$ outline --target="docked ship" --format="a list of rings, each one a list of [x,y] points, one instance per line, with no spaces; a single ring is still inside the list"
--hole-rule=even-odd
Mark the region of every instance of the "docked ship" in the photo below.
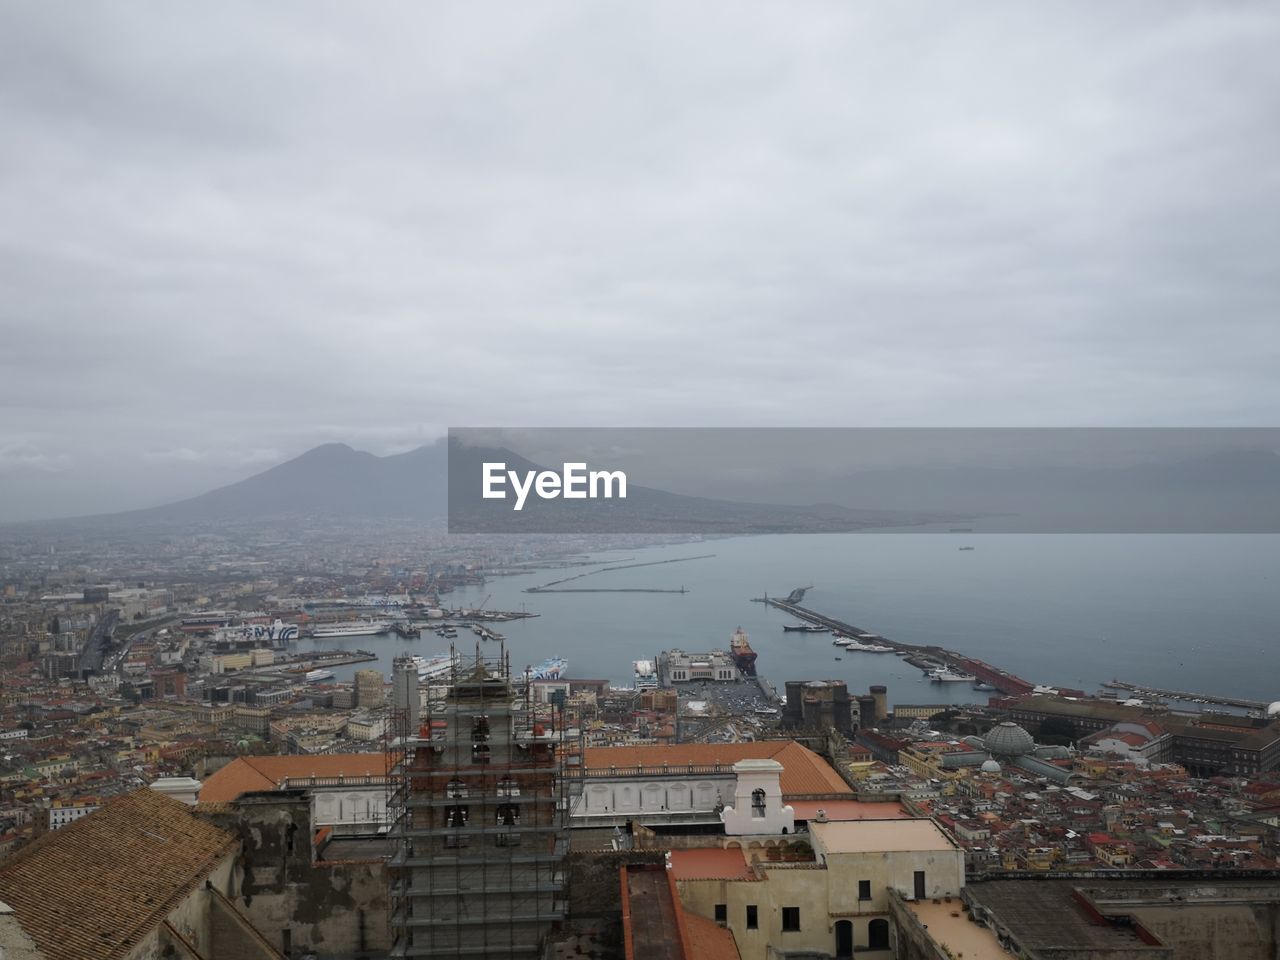
[[[425,683],[436,683],[450,677],[454,666],[454,657],[449,655],[440,655],[431,657],[414,656],[412,660],[417,670],[419,681]]]
[[[531,668],[530,678],[534,680],[557,680],[562,678],[567,671],[568,663],[564,658],[554,657],[544,661],[536,667]]]
[[[933,682],[965,682],[972,683],[977,679],[974,676],[955,671],[944,666],[934,669],[926,674],[927,678]]]
[[[391,626],[389,621],[356,621],[354,622],[328,624],[315,627],[312,632],[312,636],[317,639],[376,635],[390,632]]]
[[[890,646],[868,642],[864,639],[846,639],[840,641],[840,645],[852,652],[857,652],[877,654],[886,654],[895,652],[894,648]]]
[[[741,673],[747,676],[756,676],[756,671],[755,663],[758,655],[749,644],[747,634],[739,626],[732,635],[729,652],[735,664]]]
[[[633,660],[634,683],[636,690],[653,689],[659,686],[659,682],[654,660]]]
[[[322,669],[315,669],[306,673],[305,680],[308,683],[315,683],[334,678],[335,674],[331,671]]]
[[[299,629],[297,624],[284,622],[277,617],[273,623],[252,622],[220,627],[214,632],[212,642],[228,644],[257,644],[269,643],[275,646],[283,646],[299,637]]]
[[[784,624],[783,628],[784,632],[826,633],[830,628],[815,624],[803,623],[805,624]]]

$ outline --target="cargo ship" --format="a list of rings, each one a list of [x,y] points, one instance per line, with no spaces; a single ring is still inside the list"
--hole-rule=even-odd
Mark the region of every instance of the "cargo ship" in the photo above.
[[[758,655],[749,644],[747,634],[739,626],[732,635],[729,652],[737,668],[746,676],[756,676],[755,663]]]

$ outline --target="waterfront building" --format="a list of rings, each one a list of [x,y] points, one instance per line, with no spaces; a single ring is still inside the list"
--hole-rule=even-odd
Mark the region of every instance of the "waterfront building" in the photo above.
[[[698,654],[690,654],[678,649],[660,652],[658,659],[659,675],[667,683],[680,683],[704,681],[735,682],[742,679],[740,672],[729,654],[719,650]]]

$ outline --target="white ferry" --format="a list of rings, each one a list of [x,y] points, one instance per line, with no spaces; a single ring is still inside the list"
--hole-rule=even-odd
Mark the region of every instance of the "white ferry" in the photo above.
[[[353,622],[329,624],[315,627],[312,632],[312,636],[317,639],[376,635],[389,632],[391,625],[389,621],[359,621]]]

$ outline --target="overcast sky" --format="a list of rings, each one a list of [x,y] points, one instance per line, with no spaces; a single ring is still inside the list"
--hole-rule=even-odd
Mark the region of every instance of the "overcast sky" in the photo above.
[[[380,454],[408,449],[454,425],[1276,425],[1280,401],[1277,262],[1280,234],[1280,7],[1261,3],[697,3],[326,4],[322,3],[6,3],[0,16],[0,520],[146,506],[244,476],[319,443],[337,439]]]

